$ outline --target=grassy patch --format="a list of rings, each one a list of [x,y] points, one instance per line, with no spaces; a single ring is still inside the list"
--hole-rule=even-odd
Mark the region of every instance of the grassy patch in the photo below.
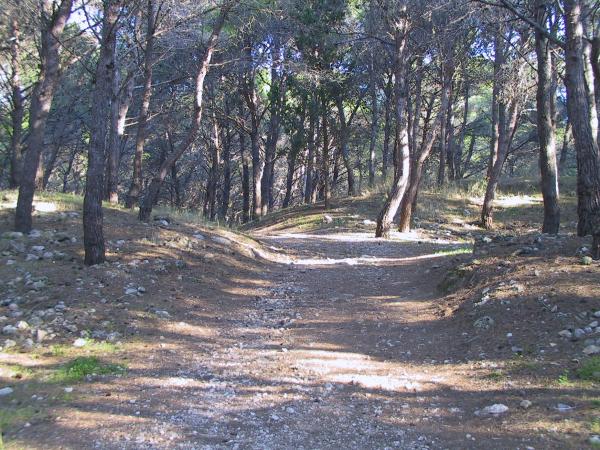
[[[569,374],[568,370],[566,370],[559,376],[557,381],[559,385],[569,385],[571,382],[569,378]]]
[[[90,375],[117,375],[125,373],[126,367],[122,365],[109,363],[102,363],[97,357],[78,357],[63,366],[57,370],[53,377],[55,382],[74,382],[79,381]]]
[[[92,339],[86,339],[86,345],[83,347],[74,347],[71,345],[65,345],[61,344],[53,345],[50,349],[52,356],[58,357],[62,357],[77,354],[84,352],[88,354],[100,354],[115,353],[119,350],[119,346],[117,344],[109,342],[97,342]]]
[[[594,434],[600,434],[600,418],[596,417],[597,418],[592,419],[590,423],[590,432]]]
[[[18,407],[13,408],[4,406],[5,407],[0,408],[0,430],[6,430],[20,424],[30,421],[34,418],[42,416],[44,414],[39,410],[30,406]]]
[[[582,366],[577,372],[580,379],[591,381],[600,382],[600,357],[592,357],[583,362]]]
[[[450,249],[445,249],[439,250],[435,252],[435,255],[447,256],[451,256],[467,254],[472,254],[472,248],[470,247],[460,247],[456,248]]]
[[[0,376],[10,378],[21,379],[26,378],[30,378],[33,374],[33,370],[27,367],[17,364],[0,364]]]
[[[495,371],[486,375],[485,378],[489,379],[490,380],[499,380],[503,379],[505,375],[501,372],[499,371]]]

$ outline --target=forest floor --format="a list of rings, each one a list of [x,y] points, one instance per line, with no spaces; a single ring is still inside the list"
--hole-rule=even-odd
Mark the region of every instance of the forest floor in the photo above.
[[[0,251],[0,420],[5,448],[80,449],[258,448],[262,449],[371,448],[432,449],[443,448],[556,449],[593,447],[600,430],[600,359],[593,356],[600,333],[599,264],[583,258],[585,241],[574,236],[571,222],[557,238],[538,234],[539,198],[509,194],[499,202],[497,230],[487,233],[468,223],[476,217],[477,199],[424,194],[417,231],[381,240],[372,238],[381,196],[338,201],[331,210],[297,208],[272,215],[238,234],[196,222],[191,215],[160,214],[149,224],[138,223],[129,211],[107,208],[108,264],[88,269],[82,265],[81,199],[64,195],[38,199],[33,236],[3,235]],[[0,233],[10,229],[14,193],[4,193],[0,203]],[[572,199],[566,197],[563,217],[574,217]]]

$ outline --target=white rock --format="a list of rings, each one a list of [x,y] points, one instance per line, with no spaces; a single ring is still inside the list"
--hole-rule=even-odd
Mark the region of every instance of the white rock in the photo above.
[[[205,236],[199,233],[193,235],[194,238],[200,240],[205,240],[206,238]]]
[[[588,345],[588,346],[584,348],[583,353],[587,355],[592,355],[599,354],[600,352],[600,346],[594,345]]]
[[[39,256],[32,254],[28,254],[25,259],[27,261],[25,262],[35,261],[39,260]]]
[[[26,321],[22,321],[22,320],[18,322],[16,326],[19,330],[26,330],[30,328],[30,326]]]
[[[217,243],[223,245],[230,245],[231,243],[232,242],[228,239],[219,236],[216,236],[212,237],[212,240]]]
[[[73,342],[73,346],[76,347],[80,348],[85,346],[87,343],[87,341],[83,338],[78,338]]]
[[[5,387],[1,389],[0,390],[0,396],[6,396],[11,394],[15,391],[11,388],[9,387]]]
[[[487,414],[495,414],[493,415],[506,413],[509,409],[506,405],[502,404],[494,404],[483,408],[482,413]]]
[[[557,334],[560,336],[569,339],[572,337],[572,332],[566,329],[561,331]]]
[[[3,334],[10,335],[12,335],[16,334],[18,329],[14,326],[10,325],[6,325],[2,330]]]
[[[327,215],[327,214],[323,216],[323,221],[328,224],[332,223],[333,222],[333,218],[329,215]]]
[[[70,393],[73,392],[74,388],[72,387],[65,387],[64,390],[66,393]]]
[[[520,402],[520,406],[524,409],[528,409],[532,404],[532,402],[528,400],[524,400]]]

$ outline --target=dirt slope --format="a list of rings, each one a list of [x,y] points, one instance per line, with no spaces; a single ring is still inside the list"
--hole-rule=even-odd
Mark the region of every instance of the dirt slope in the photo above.
[[[8,448],[118,448],[135,449],[208,448],[516,448],[586,448],[590,436],[597,432],[598,384],[576,378],[584,362],[583,339],[573,342],[556,334],[583,312],[591,317],[600,306],[591,286],[597,285],[598,265],[581,266],[575,253],[581,243],[570,236],[543,247],[536,259],[512,255],[536,237],[492,238],[483,242],[477,232],[438,227],[384,241],[372,239],[372,224],[365,220],[364,208],[343,204],[333,211],[302,212],[289,223],[251,231],[256,240],[174,219],[139,225],[127,211],[109,211],[110,264],[95,269],[81,266],[79,217],[56,210],[37,219],[43,237],[2,240],[22,242],[26,251],[18,252],[9,243],[1,262],[3,327],[33,318],[36,311],[51,309],[55,312],[8,337],[18,344],[0,353],[2,385],[14,391],[0,398],[3,411],[0,421]],[[65,369],[75,358],[96,358],[96,371],[78,378]],[[36,243],[66,256],[25,261]],[[485,315],[495,322],[487,329],[474,328],[474,322]],[[497,403],[509,407],[505,413],[490,414],[484,409]],[[55,331],[37,344],[33,328]],[[447,274],[458,266],[460,275],[449,286]],[[547,307],[538,297],[554,288]],[[472,241],[478,242],[475,256],[465,253]],[[486,287],[491,299],[476,307]],[[296,225],[310,215],[310,229]],[[83,335],[87,336],[81,348],[71,345]],[[561,266],[547,271],[550,258]],[[437,288],[443,280],[449,296]],[[30,349],[24,344],[30,334],[33,342]],[[579,300],[570,306],[576,288]],[[8,229],[9,210],[2,228]],[[351,215],[352,222],[337,220]]]

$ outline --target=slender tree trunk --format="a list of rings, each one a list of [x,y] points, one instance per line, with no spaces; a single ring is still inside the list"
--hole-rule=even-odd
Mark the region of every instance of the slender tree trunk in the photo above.
[[[11,112],[11,138],[10,142],[9,153],[11,160],[9,185],[12,189],[18,187],[20,180],[22,152],[21,140],[23,132],[24,102],[21,85],[20,66],[21,55],[19,22],[17,16],[19,12],[15,7],[11,13],[10,22],[10,82],[12,107]],[[20,5],[20,1],[16,1],[16,7]]]
[[[438,186],[442,186],[446,180],[446,165],[450,158],[448,154],[449,150],[448,130],[451,123],[451,103],[448,99],[444,114],[444,118],[441,123],[440,132],[440,155],[437,180]],[[442,67],[442,89],[449,92],[451,89],[454,70],[450,62],[443,62]]]
[[[43,148],[46,123],[59,77],[60,61],[60,38],[71,12],[73,0],[62,0],[57,8],[52,0],[43,0],[41,7],[41,20],[44,25],[41,33],[40,72],[31,96],[29,119],[29,136],[27,142],[27,150],[23,156],[23,160],[19,193],[15,217],[15,230],[23,232],[30,232],[32,225],[33,200],[37,173]]]
[[[110,100],[115,72],[115,54],[119,12],[121,6],[120,1],[106,0],[104,5],[100,53],[95,74],[95,83],[93,95],[93,114],[91,122],[90,139],[83,210],[84,245],[85,249],[85,265],[93,265],[103,263],[105,259],[105,247],[103,231],[103,216],[102,205],[104,185],[104,171],[107,137],[109,129]]]
[[[392,125],[392,92],[391,82],[392,78],[390,76],[385,89],[385,102],[384,125],[384,136],[382,154],[382,177],[385,182],[387,178],[388,173],[390,150],[390,141]]]
[[[213,140],[211,160],[211,166],[207,183],[207,187],[203,212],[204,216],[209,218],[212,222],[215,219],[216,213],[215,207],[216,203],[216,197],[219,177],[220,175],[220,167],[221,149],[220,132],[216,116],[213,120]]]
[[[241,156],[242,168],[242,223],[247,223],[250,219],[250,168],[250,163],[246,147],[246,132],[242,130],[238,133]],[[245,121],[243,107],[242,103],[239,104],[240,117]]]
[[[125,206],[132,209],[138,201],[142,190],[142,164],[146,135],[152,91],[153,65],[154,63],[154,47],[156,28],[156,5],[155,0],[148,0],[147,7],[148,17],[146,31],[146,46],[144,50],[144,67],[142,100],[137,122],[138,121],[135,145],[135,151],[133,161],[133,168],[132,181],[125,200]]]
[[[396,139],[398,147],[398,154],[396,160],[397,172],[391,191],[377,220],[376,237],[385,237],[389,236],[392,222],[402,201],[410,175],[410,160],[408,136],[407,103],[406,78],[407,71],[406,62],[406,45],[408,22],[406,15],[406,5],[401,5],[401,14],[397,21],[397,25],[394,34],[395,56],[394,60],[395,80],[395,107],[396,129]]]
[[[412,165],[408,188],[402,201],[401,208],[399,231],[405,233],[410,232],[413,214],[416,209],[418,192],[422,177],[425,162],[429,156],[434,145],[442,121],[445,120],[445,113],[448,107],[450,94],[450,86],[445,83],[442,88],[440,107],[434,123],[428,126],[430,119],[434,102],[433,97],[428,108],[423,131],[424,134],[418,154],[415,155]]]
[[[347,172],[348,190],[348,196],[352,197],[356,195],[355,178],[352,163],[351,164],[348,143],[348,123],[346,119],[343,102],[343,97],[341,93],[336,96],[336,102],[340,124],[338,140],[343,162]],[[327,122],[323,121],[324,125]]]
[[[493,205],[496,193],[497,186],[499,182],[503,167],[509,152],[517,121],[518,115],[518,107],[516,99],[512,99],[509,105],[500,102],[498,117],[499,126],[498,151],[496,159],[488,180],[482,209],[481,220],[482,226],[487,229],[493,228]]]
[[[501,33],[498,29],[494,38],[494,49],[495,53],[494,60],[494,73],[492,93],[491,118],[491,128],[490,155],[488,163],[487,178],[491,176],[492,169],[496,161],[498,150],[499,128],[499,121],[498,117],[499,113],[500,79],[499,81],[502,66],[504,63],[504,51]]]
[[[457,149],[455,155],[455,163],[456,179],[462,179],[464,172],[463,161],[463,153],[464,149],[465,141],[466,130],[468,122],[469,108],[470,86],[469,80],[465,80],[464,95],[464,103],[463,118],[460,130],[459,139]]]
[[[328,106],[324,95],[323,97],[322,104],[322,135],[323,139],[322,158],[322,170],[323,192],[323,197],[325,209],[330,209],[330,192],[329,169],[329,146],[328,123],[327,117],[328,111]]]
[[[228,122],[222,127],[223,133],[222,139],[223,173],[223,180],[221,201],[221,205],[219,211],[219,217],[224,223],[226,220],[229,208],[232,178],[231,175],[231,133]],[[228,116],[230,113],[230,106],[226,99],[225,104],[225,111]]]
[[[540,148],[541,189],[544,202],[544,217],[542,231],[544,233],[557,234],[559,230],[560,218],[558,175],[556,152],[555,130],[553,112],[553,103],[556,94],[552,82],[552,67],[550,55],[549,41],[541,31],[536,30],[535,34],[538,78],[536,99],[537,107],[537,129]],[[547,20],[546,0],[536,0],[537,22],[544,25]]]
[[[196,74],[195,81],[194,109],[191,128],[189,130],[184,140],[180,143],[178,148],[169,155],[161,165],[159,170],[152,180],[148,188],[148,191],[140,206],[139,219],[146,222],[150,217],[154,203],[158,197],[162,184],[170,168],[194,142],[200,129],[202,114],[202,105],[204,81],[209,69],[212,56],[218,40],[219,35],[224,24],[229,11],[234,4],[227,0],[221,6],[219,15],[214,25],[212,33],[208,40]]]
[[[307,139],[307,147],[308,151],[306,167],[306,177],[304,195],[304,202],[308,204],[312,203],[314,187],[314,175],[315,149],[315,140],[316,116],[317,112],[314,98],[311,98],[309,108],[309,127]]]
[[[600,258],[600,160],[598,144],[592,131],[590,109],[586,88],[583,48],[582,0],[565,0],[566,46],[565,52],[566,62],[566,72],[565,83],[567,90],[567,105],[577,156],[577,168],[578,224],[577,231],[579,236],[593,235],[592,252],[594,258]]]
[[[114,92],[111,108],[110,146],[107,152],[106,165],[106,189],[105,198],[112,204],[118,204],[119,167],[119,163],[121,159],[121,155],[125,147],[126,139],[125,133],[126,117],[131,104],[134,86],[134,78],[133,73],[128,74],[125,84],[121,88],[118,75],[119,71],[115,60],[115,74],[113,84]]]
[[[563,139],[563,142],[560,155],[559,165],[561,176],[564,169],[565,171],[567,159],[569,147],[569,144],[572,138],[572,132],[570,122],[568,119],[565,126],[565,131]]]
[[[376,146],[379,127],[379,108],[377,94],[378,94],[377,85],[375,81],[375,73],[374,56],[371,52],[371,72],[372,76],[371,85],[371,127],[370,132],[369,155],[369,163],[368,167],[369,171],[369,187],[373,188],[375,184],[376,162]]]

